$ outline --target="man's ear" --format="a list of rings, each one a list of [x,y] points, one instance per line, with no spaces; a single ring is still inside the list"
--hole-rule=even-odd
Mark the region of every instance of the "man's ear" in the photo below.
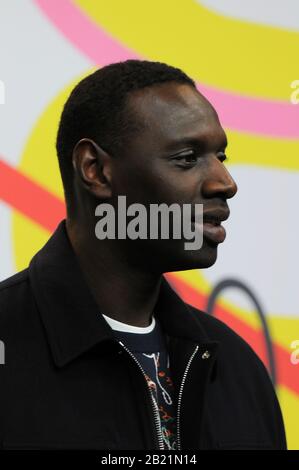
[[[76,178],[79,185],[80,185],[95,196],[100,199],[110,198],[112,196],[111,189],[111,179],[112,175],[111,160],[111,156],[91,139],[84,138],[77,142],[74,148],[72,158],[72,162]]]

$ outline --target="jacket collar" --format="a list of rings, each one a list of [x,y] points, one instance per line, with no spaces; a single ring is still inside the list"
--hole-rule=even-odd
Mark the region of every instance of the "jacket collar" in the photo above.
[[[62,220],[51,237],[41,250],[32,258],[29,268],[29,274],[34,297],[44,325],[55,364],[60,368],[97,344],[109,340],[115,340],[113,331],[100,313],[99,309],[89,290],[68,237],[65,225],[65,220]],[[205,344],[209,343],[209,339],[198,318],[195,318],[188,305],[175,293],[163,276],[158,300],[155,307],[155,314],[159,319],[167,336],[181,338],[197,343]]]

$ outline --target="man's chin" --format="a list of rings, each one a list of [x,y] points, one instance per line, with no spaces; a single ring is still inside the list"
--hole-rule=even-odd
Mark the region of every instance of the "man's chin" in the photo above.
[[[180,271],[196,269],[205,269],[210,267],[214,265],[217,259],[217,245],[211,246],[204,246],[199,250],[185,250],[179,258],[173,258],[166,272]]]
[[[214,252],[206,253],[197,256],[195,255],[187,260],[186,261],[186,267],[181,270],[194,269],[203,269],[208,268],[214,265],[217,259],[217,249],[214,249]]]

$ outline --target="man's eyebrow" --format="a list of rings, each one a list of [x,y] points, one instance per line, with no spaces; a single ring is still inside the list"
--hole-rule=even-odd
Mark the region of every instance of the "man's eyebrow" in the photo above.
[[[186,137],[176,138],[169,142],[167,146],[170,151],[178,146],[187,145],[191,145],[195,146],[200,147],[200,146],[205,147],[209,144],[209,139],[207,139],[204,135],[200,137]],[[217,139],[219,143],[218,148],[222,150],[226,149],[228,142],[226,135],[224,134],[219,140]]]

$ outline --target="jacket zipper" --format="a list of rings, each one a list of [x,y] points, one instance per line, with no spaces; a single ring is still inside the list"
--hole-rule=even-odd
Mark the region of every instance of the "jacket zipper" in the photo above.
[[[186,367],[182,380],[178,398],[177,417],[177,450],[181,450],[181,445],[180,426],[180,420],[181,406],[182,394],[187,375],[188,372],[192,361],[195,355],[199,348],[199,346],[197,345],[190,358]]]
[[[137,359],[127,347],[120,341],[118,341],[120,345],[124,348],[133,359],[138,366],[142,373],[145,379],[147,385],[147,389],[149,393],[151,402],[152,404],[152,410],[153,410],[156,429],[158,442],[158,446],[159,450],[164,450],[163,436],[162,434],[160,418],[159,410],[156,402],[152,392],[149,387],[147,382],[146,375],[141,365]]]

